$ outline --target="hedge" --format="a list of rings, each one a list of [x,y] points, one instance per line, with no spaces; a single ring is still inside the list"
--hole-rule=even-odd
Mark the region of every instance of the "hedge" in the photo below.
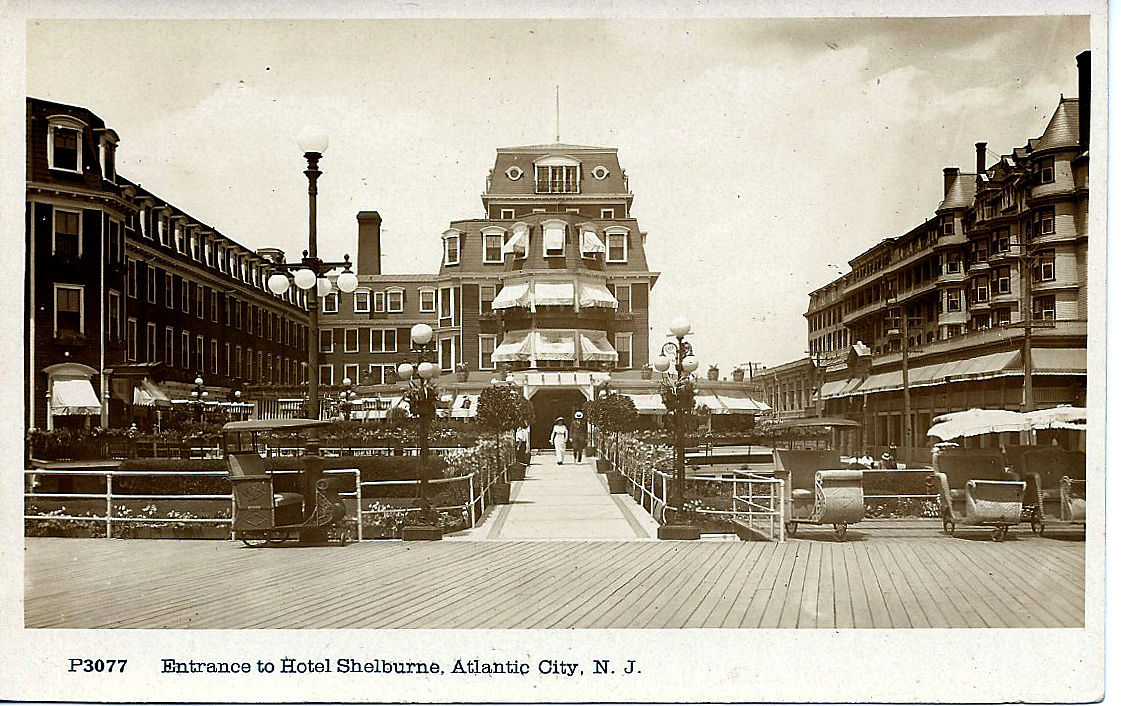
[[[113,484],[114,494],[162,494],[177,495],[200,494],[229,494],[230,486],[226,476],[207,476],[173,475],[178,472],[226,471],[225,462],[219,459],[190,459],[138,458],[121,461],[120,470],[153,472],[150,476],[114,476]],[[322,463],[324,470],[359,468],[362,481],[414,480],[420,478],[421,458],[413,456],[323,457]],[[40,492],[104,492],[105,481],[103,476],[70,476],[52,473],[40,475]],[[272,471],[297,470],[298,459],[289,456],[264,459],[265,468]],[[299,478],[296,473],[274,475],[274,485],[277,491],[298,492]],[[429,456],[429,479],[444,478],[447,464],[440,456]],[[412,497],[416,491],[414,485],[401,485],[399,495],[394,485],[379,489],[379,494],[398,497]],[[344,491],[353,491],[353,483],[345,476],[338,476]]]

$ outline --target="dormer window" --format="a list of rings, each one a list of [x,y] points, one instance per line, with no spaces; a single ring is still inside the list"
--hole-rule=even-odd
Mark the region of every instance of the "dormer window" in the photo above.
[[[455,230],[450,230],[443,233],[444,249],[444,262],[445,266],[459,265],[460,259],[460,233]]]
[[[50,118],[48,129],[48,167],[52,169],[81,173],[82,169],[81,152],[81,141],[84,124],[74,119],[64,116]]]
[[[579,193],[580,173],[580,162],[570,157],[552,156],[535,161],[535,180],[537,193]]]
[[[522,222],[517,222],[512,229],[512,234],[510,238],[506,240],[502,247],[502,255],[511,253],[520,259],[525,259],[527,255],[529,243],[529,229],[528,225]]]
[[[175,247],[177,252],[181,253],[185,253],[185,244],[183,227],[180,223],[176,222],[174,227],[175,233]]]
[[[543,237],[543,253],[544,257],[563,257],[565,249],[565,222],[556,220],[542,221]]]
[[[386,289],[386,311],[389,313],[399,313],[403,312],[403,307],[404,291],[399,288]]]
[[[605,232],[606,244],[606,261],[612,263],[626,263],[628,255],[627,238],[627,231],[624,229],[610,229]]]
[[[482,230],[483,250],[483,262],[489,264],[503,264],[503,246],[505,243],[505,233],[502,229],[496,228]]]

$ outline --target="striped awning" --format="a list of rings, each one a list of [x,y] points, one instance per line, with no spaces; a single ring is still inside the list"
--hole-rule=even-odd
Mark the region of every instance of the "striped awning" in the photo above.
[[[582,308],[588,308],[601,307],[614,309],[618,309],[618,302],[605,285],[595,282],[581,282],[579,286],[579,306]]]
[[[598,332],[580,332],[581,361],[604,361],[613,362],[618,360],[618,354],[607,340],[606,335]]]
[[[496,362],[509,362],[526,361],[530,359],[533,348],[531,332],[524,331],[505,334],[501,344],[496,347],[492,355],[492,360]]]
[[[575,302],[575,296],[574,285],[572,281],[535,281],[532,285],[532,301],[535,306],[572,306]]]
[[[531,301],[529,284],[525,282],[505,284],[494,299],[491,304],[492,309],[500,309],[516,307],[526,307],[530,305]]]
[[[581,233],[581,254],[586,255],[596,253],[601,253],[605,252],[605,245],[598,235],[593,230],[583,230]]]
[[[533,342],[536,360],[551,361],[574,361],[576,357],[574,334],[569,331],[534,331]]]
[[[99,415],[101,411],[101,404],[89,380],[85,379],[53,380],[51,391],[51,411],[53,415]]]
[[[637,412],[641,415],[655,415],[667,413],[663,402],[660,394],[636,393],[626,393],[626,396],[630,398],[634,403]]]
[[[133,389],[133,405],[152,407],[172,407],[171,399],[156,385],[148,379],[143,379]]]

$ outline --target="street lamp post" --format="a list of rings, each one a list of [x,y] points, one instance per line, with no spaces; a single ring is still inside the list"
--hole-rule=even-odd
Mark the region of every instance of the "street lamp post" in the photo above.
[[[208,391],[203,388],[204,382],[200,375],[195,377],[194,384],[194,388],[190,391],[191,403],[195,408],[198,423],[202,423],[204,419],[205,399],[208,395]]]
[[[691,332],[690,322],[684,317],[679,316],[671,322],[671,333],[677,340],[664,343],[660,355],[653,361],[653,366],[662,376],[661,386],[663,399],[673,422],[675,446],[675,481],[671,503],[674,508],[674,522],[660,526],[658,530],[658,539],[699,539],[700,532],[698,527],[684,523],[685,489],[685,433],[686,415],[691,412],[694,405],[693,374],[700,364],[693,354],[692,345],[683,339]]]
[[[436,389],[433,381],[439,374],[439,366],[430,360],[435,354],[435,346],[432,342],[433,331],[430,325],[420,323],[413,326],[410,332],[412,358],[398,365],[397,372],[400,379],[407,381],[409,387],[408,394],[410,415],[418,420],[418,440],[420,455],[420,471],[419,498],[424,524],[407,526],[402,529],[402,540],[438,540],[442,538],[442,530],[436,521],[429,496],[428,479],[429,432],[431,423],[436,415]]]
[[[354,401],[357,397],[357,393],[353,388],[353,382],[349,377],[345,377],[342,381],[343,389],[339,392],[338,399],[339,409],[340,415],[343,421],[349,421],[351,411]]]
[[[349,255],[344,255],[343,262],[328,262],[319,258],[317,252],[317,183],[321,172],[317,164],[328,146],[328,139],[325,133],[317,127],[309,126],[302,131],[297,140],[308,166],[304,173],[308,180],[309,213],[308,230],[308,248],[298,262],[274,262],[270,264],[274,272],[267,280],[268,289],[276,295],[284,295],[292,282],[301,290],[306,292],[309,321],[307,344],[307,394],[309,417],[320,419],[318,356],[319,299],[331,293],[333,285],[326,275],[337,268],[342,270],[335,283],[340,291],[349,293],[357,290],[358,278],[351,270]],[[319,456],[319,443],[318,432],[314,427],[307,430],[303,476],[304,516],[308,518],[315,509],[315,485],[322,474],[322,462]],[[325,541],[326,533],[321,528],[301,531],[301,542],[316,543]]]

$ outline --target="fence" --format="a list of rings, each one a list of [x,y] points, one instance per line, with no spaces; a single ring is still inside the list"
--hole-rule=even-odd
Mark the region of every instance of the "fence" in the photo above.
[[[735,471],[722,475],[688,474],[685,510],[698,516],[703,522],[702,532],[734,532],[737,526],[767,540],[784,541],[784,482],[778,479],[744,471]],[[672,475],[656,467],[672,460],[672,451],[663,447],[654,447],[629,438],[619,444],[618,452],[619,464],[608,461],[627,481],[632,496],[661,524],[665,524],[667,510],[673,512],[679,509],[669,501],[675,480]]]
[[[227,477],[226,471],[156,471],[103,469],[25,469],[25,502],[38,509],[37,501],[60,502],[78,501],[80,505],[93,506],[97,511],[82,515],[58,511],[44,512],[24,512],[24,522],[63,522],[100,524],[104,526],[104,537],[134,536],[132,531],[114,533],[114,525],[151,527],[161,525],[179,526],[192,525],[232,526],[232,493],[191,493],[187,494],[114,492],[114,480],[131,477]],[[459,449],[458,463],[478,466],[474,470],[453,477],[432,479],[429,483],[436,491],[447,486],[464,485],[463,502],[433,508],[444,513],[458,510],[466,527],[474,527],[494,503],[494,485],[505,480],[505,470],[492,467],[488,453],[475,447],[467,450]],[[360,469],[324,469],[324,475],[353,476],[354,490],[339,492],[347,506],[349,520],[357,523],[357,539],[364,539],[367,518],[383,517],[382,522],[371,522],[375,527],[380,524],[398,531],[408,513],[421,511],[419,506],[394,507],[379,504],[375,499],[376,493],[364,493],[364,489],[392,486],[419,486],[420,480],[362,481]],[[103,478],[102,490],[95,492],[37,492],[43,478],[52,476],[79,478]],[[153,509],[156,501],[178,503],[193,501],[192,510],[201,512],[204,507],[212,511],[210,516],[193,516],[191,511],[168,510],[165,516],[157,517],[152,512],[135,514],[134,506],[147,501]],[[295,474],[294,470],[272,471],[274,475]],[[201,532],[185,534],[201,538]]]

